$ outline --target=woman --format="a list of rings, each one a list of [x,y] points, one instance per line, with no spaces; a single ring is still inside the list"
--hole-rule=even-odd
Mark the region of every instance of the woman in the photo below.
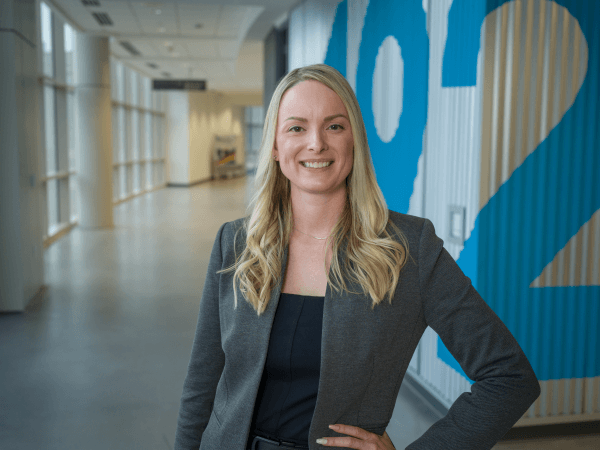
[[[430,220],[390,211],[376,182],[359,105],[349,85],[340,73],[324,64],[292,70],[278,85],[267,111],[256,181],[257,186],[248,217],[221,225],[215,239],[201,301],[198,322],[181,402],[175,448],[210,450],[260,450],[325,447],[378,450],[395,449],[385,430],[391,418],[399,388],[417,344],[427,326],[432,326],[475,384],[455,401],[448,413],[406,449],[490,449],[525,412],[540,394],[537,378],[516,340],[471,284],[445,249]],[[314,169],[306,162],[331,163]],[[245,301],[238,303],[238,289]]]

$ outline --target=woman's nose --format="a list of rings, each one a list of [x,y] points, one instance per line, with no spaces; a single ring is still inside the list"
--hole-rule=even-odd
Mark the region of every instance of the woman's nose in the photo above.
[[[309,134],[310,138],[309,145],[309,149],[313,150],[318,151],[325,149],[327,145],[325,136],[323,130],[317,128],[312,130]]]

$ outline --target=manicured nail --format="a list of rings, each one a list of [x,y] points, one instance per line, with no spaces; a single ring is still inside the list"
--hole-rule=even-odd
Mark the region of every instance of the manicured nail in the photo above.
[[[315,441],[319,444],[325,444],[327,443],[327,439],[318,439]]]
[[[332,429],[337,429],[337,425],[329,425],[329,428]]]

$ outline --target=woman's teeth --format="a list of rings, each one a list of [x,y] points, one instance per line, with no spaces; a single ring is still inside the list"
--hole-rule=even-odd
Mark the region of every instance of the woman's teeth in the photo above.
[[[306,167],[317,168],[325,167],[330,165],[333,162],[331,161],[332,162],[322,163],[309,163],[301,162],[302,165]]]

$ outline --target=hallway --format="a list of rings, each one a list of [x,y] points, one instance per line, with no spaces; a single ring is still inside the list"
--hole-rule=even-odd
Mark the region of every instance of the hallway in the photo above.
[[[208,260],[216,233],[222,223],[246,216],[245,208],[250,200],[252,177],[213,181],[190,188],[161,189],[120,204],[114,208],[114,230],[83,230],[78,227],[45,250],[45,294],[30,304],[26,313],[0,314],[0,406],[0,448],[14,450],[172,449],[181,392],[187,367]],[[404,382],[388,432],[398,450],[418,438],[437,418],[415,396]],[[498,443],[493,449],[599,449],[598,436],[575,440]]]

